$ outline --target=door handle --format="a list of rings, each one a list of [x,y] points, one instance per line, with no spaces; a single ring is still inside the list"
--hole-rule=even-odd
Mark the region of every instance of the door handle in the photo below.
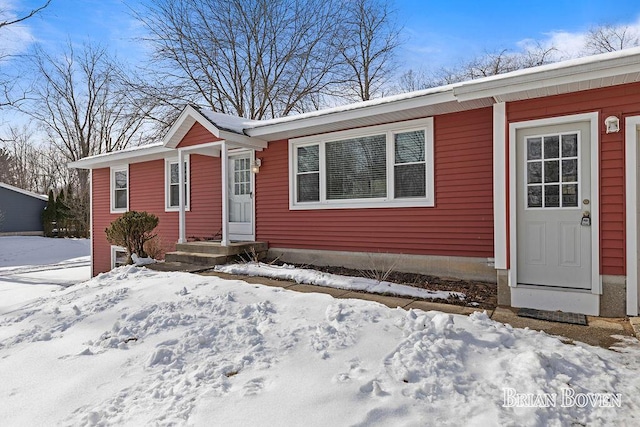
[[[584,211],[582,215],[581,224],[581,226],[591,226],[591,222],[590,213],[589,211]]]

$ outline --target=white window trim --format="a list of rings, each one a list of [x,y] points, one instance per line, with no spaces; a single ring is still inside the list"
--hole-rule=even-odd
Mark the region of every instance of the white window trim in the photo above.
[[[433,117],[428,118],[374,126],[293,139],[289,139],[289,210],[340,209],[351,208],[435,207],[434,182],[434,138]],[[377,135],[386,134],[387,178],[387,196],[383,198],[367,199],[332,200],[326,199],[326,167],[324,155],[324,144],[328,142]],[[425,130],[425,151],[426,197],[394,199],[394,179],[395,157],[394,134],[413,131]],[[319,145],[320,185],[319,183],[320,202],[297,202],[297,147]]]
[[[179,212],[181,206],[170,206],[170,164],[179,164],[179,160],[176,156],[176,158],[171,158],[165,159],[165,180],[164,178],[165,186],[165,212]],[[188,154],[184,154],[184,159],[186,166],[186,192],[185,196],[186,202],[185,207],[185,211],[190,211],[190,158]]]
[[[129,164],[122,166],[114,166],[110,168],[110,213],[114,214],[127,212],[129,210],[130,202],[130,179]],[[127,206],[124,208],[115,208],[115,172],[125,171],[127,174]]]
[[[110,247],[111,257],[111,269],[112,269],[116,267],[116,260],[117,258],[116,253],[119,252],[125,252],[126,254],[126,248],[119,246],[115,245],[111,245]]]

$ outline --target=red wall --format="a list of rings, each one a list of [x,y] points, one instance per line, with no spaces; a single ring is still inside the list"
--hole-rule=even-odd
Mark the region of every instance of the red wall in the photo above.
[[[308,210],[289,211],[288,141],[269,142],[269,148],[258,154],[264,161],[256,180],[256,231],[258,240],[269,242],[270,247],[334,250],[487,257],[493,257],[492,136],[492,107],[476,110],[434,117],[435,207]]]
[[[190,171],[191,209],[186,214],[186,238],[213,237],[221,228],[221,200],[220,191],[221,179],[220,158],[197,155],[190,155]],[[159,224],[156,230],[160,237],[164,252],[173,251],[179,235],[178,222],[178,212],[165,212],[165,179],[164,160],[156,160],[147,162],[129,164],[129,209],[153,213],[159,217]],[[110,270],[111,264],[110,243],[107,242],[104,230],[120,214],[110,214],[110,200],[109,196],[110,186],[110,168],[95,169],[92,174],[93,198],[93,226],[92,233],[94,274]],[[186,134],[184,141],[189,141],[194,134],[196,138],[202,136],[197,132]],[[208,142],[212,141],[210,133]]]
[[[203,126],[200,123],[196,122],[177,146],[177,148],[187,147],[207,143],[214,142],[222,140],[214,136]]]
[[[640,83],[626,85],[531,100],[507,103],[507,121],[512,122],[588,112],[599,112],[600,140],[600,247],[601,274],[614,275],[625,275],[625,239],[624,160],[624,116],[640,114]],[[614,115],[621,118],[621,132],[606,134],[603,125],[604,119],[610,115]]]

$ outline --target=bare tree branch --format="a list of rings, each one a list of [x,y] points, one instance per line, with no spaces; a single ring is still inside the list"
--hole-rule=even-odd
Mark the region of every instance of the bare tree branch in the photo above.
[[[32,17],[44,9],[50,4],[51,0],[47,0],[43,5],[31,10],[28,14],[9,20],[0,21],[0,28],[1,28],[21,22]]]

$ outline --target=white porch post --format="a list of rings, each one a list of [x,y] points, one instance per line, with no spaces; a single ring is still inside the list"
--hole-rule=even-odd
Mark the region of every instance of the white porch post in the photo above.
[[[184,179],[185,171],[184,158],[184,154],[182,149],[178,149],[178,158],[179,180],[179,236],[178,243],[186,243],[186,228],[185,201],[185,184]]]
[[[227,142],[223,140],[222,145],[221,154],[222,192],[221,190],[222,198],[222,233],[221,246],[229,246],[228,219],[228,170],[227,172],[228,164],[228,149]]]

